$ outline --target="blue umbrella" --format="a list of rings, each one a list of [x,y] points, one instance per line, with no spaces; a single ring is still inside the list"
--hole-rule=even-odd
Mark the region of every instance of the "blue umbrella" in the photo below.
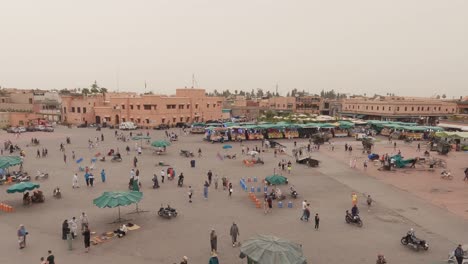
[[[233,147],[230,145],[225,145],[221,148],[226,149],[230,149]]]

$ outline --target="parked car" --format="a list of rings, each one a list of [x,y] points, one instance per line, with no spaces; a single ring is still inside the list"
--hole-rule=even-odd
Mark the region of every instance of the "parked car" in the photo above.
[[[32,132],[36,131],[36,127],[34,126],[30,126],[26,127],[26,129],[28,132]]]
[[[26,128],[24,127],[18,127],[18,132],[21,133],[27,132]]]
[[[45,126],[43,125],[39,125],[35,127],[36,131],[44,131],[45,130]]]
[[[177,124],[176,122],[176,127],[179,128],[189,128],[191,127],[190,124],[188,124],[184,122],[178,122]]]
[[[132,122],[124,122],[120,124],[119,127],[120,130],[136,130],[138,127]]]
[[[11,127],[7,129],[7,133],[18,133],[19,131],[20,130],[16,127]]]
[[[85,123],[81,123],[83,124],[80,124],[76,127],[81,128],[86,128],[87,126],[87,124]]]
[[[156,126],[152,129],[158,130],[162,130],[169,129],[169,126],[166,124],[160,124]]]
[[[54,132],[54,128],[51,126],[46,126],[44,130],[46,132]]]

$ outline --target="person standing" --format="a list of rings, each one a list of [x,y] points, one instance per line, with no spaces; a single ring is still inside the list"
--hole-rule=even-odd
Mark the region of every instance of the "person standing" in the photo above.
[[[207,198],[208,200],[208,189],[209,185],[207,181],[206,180],[204,186],[203,191],[205,201]]]
[[[67,240],[67,236],[70,232],[69,223],[68,225],[68,220],[64,220],[63,224],[62,225],[62,240]]]
[[[213,175],[211,170],[209,170],[207,174],[208,178],[209,185],[211,186],[212,180],[212,175]]]
[[[288,173],[289,175],[291,173],[292,165],[291,161],[288,161],[287,167]]]
[[[229,195],[227,196],[232,197],[233,190],[233,186],[231,182],[229,184],[229,190],[228,188],[229,192]]]
[[[215,188],[217,191],[218,187],[218,176],[216,173],[214,179]]]
[[[318,213],[316,213],[315,218],[315,228],[314,226],[315,230],[317,230],[319,229],[319,225],[320,219]]]
[[[78,226],[77,224],[76,219],[77,218],[73,217],[72,218],[69,222],[69,224],[68,222],[71,231],[72,239],[74,239],[77,235],[77,230]]]
[[[54,255],[53,255],[51,250],[48,250],[48,254],[47,259],[46,258],[48,264],[55,264],[55,259]]]
[[[216,252],[212,252],[211,255],[210,260],[209,258],[209,263],[207,264],[219,264],[219,260],[217,255]]]
[[[105,135],[101,134],[101,141],[104,141],[104,136]]]
[[[37,153],[36,158],[40,158],[41,156],[40,150],[38,149],[37,148]]]
[[[394,151],[396,151],[396,149],[397,143],[395,141],[393,145],[394,145]]]
[[[23,224],[21,224],[20,226],[19,224],[19,229],[17,231],[18,240],[19,244],[19,248],[22,249],[25,247],[26,247],[26,237],[28,233],[25,228]]]
[[[348,151],[348,145],[349,144],[345,143],[345,152]]]
[[[75,151],[72,151],[72,159],[75,160],[76,156],[75,155]]]
[[[84,240],[84,244],[86,252],[87,253],[89,252],[90,244],[90,231],[88,226],[86,226],[84,231],[82,233]]]
[[[78,188],[79,188],[78,179],[78,177],[76,173],[73,175],[72,183],[72,187],[73,189]]]
[[[464,256],[464,252],[461,245],[460,243],[456,249],[455,248],[454,255],[456,259],[458,264],[462,264],[463,262]]]
[[[89,173],[89,182],[91,187],[93,187],[94,179],[94,175],[91,173]]]
[[[420,143],[418,143],[417,147],[417,151],[420,152]]]
[[[106,176],[105,171],[103,168],[101,171],[101,179],[103,183],[106,181]]]
[[[367,198],[367,204],[370,211],[370,209],[371,205],[373,201],[373,200],[369,194]]]
[[[358,199],[357,195],[354,191],[351,196],[352,200],[352,205],[354,205],[352,206],[357,205]]]
[[[67,156],[64,152],[63,158],[65,165],[67,162]]]
[[[217,252],[217,236],[215,231],[214,228],[211,230],[210,237],[210,242],[211,248],[211,252]]]
[[[240,235],[238,227],[234,221],[233,223],[230,230],[230,235],[232,239],[233,248],[234,247],[237,245],[237,236],[239,236]]]
[[[191,186],[189,186],[188,196],[189,198],[189,203],[192,203],[192,199],[193,191]]]
[[[89,186],[89,173],[87,172],[86,171],[84,175],[85,179],[86,185]]]
[[[82,212],[81,216],[80,217],[81,227],[81,231],[84,231],[85,227],[89,225],[89,222],[88,217],[85,212]]]
[[[464,181],[468,181],[468,168],[466,168],[464,172],[465,174]]]
[[[162,169],[160,173],[161,178],[161,182],[164,183],[165,173],[164,169]]]
[[[138,160],[136,156],[135,156],[133,160],[133,165],[136,169],[138,161]]]
[[[268,196],[267,200],[268,206],[268,211],[266,212],[270,213],[272,210],[272,201],[273,203],[271,196]]]

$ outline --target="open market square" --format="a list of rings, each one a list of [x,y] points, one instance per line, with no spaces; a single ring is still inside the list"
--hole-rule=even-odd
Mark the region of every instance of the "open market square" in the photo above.
[[[294,243],[299,246],[307,263],[375,263],[378,254],[383,254],[388,263],[447,263],[449,253],[468,240],[468,183],[463,180],[468,158],[466,152],[450,152],[444,156],[431,151],[430,155],[444,158],[451,172],[452,180],[441,179],[439,167],[430,172],[424,164],[387,171],[378,170],[381,161],[368,161],[367,154],[362,154],[363,144],[352,138],[334,138],[309,152],[309,138],[276,140],[280,148],[267,147],[261,140],[214,143],[203,140],[203,134],[184,133],[182,129],[121,131],[117,129],[73,128],[58,126],[53,133],[41,132],[28,132],[17,135],[0,132],[0,139],[18,146],[24,153],[22,170],[32,177],[29,182],[39,184],[39,188],[28,190],[31,195],[39,189],[43,194],[45,200],[24,205],[23,192],[7,193],[14,183],[4,182],[0,189],[0,202],[9,207],[0,213],[0,249],[0,263],[40,263],[40,257],[47,258],[51,249],[57,263],[170,263],[199,263],[208,263],[214,250],[220,263],[247,263],[246,259],[240,259],[240,249],[247,240],[258,235],[271,235]],[[400,139],[389,143],[385,137],[377,136],[372,152],[382,155],[399,153],[408,157],[421,156],[426,149],[426,142],[420,140],[422,152],[417,151],[417,141],[407,144]],[[264,180],[273,174],[287,177],[287,185],[275,185],[279,190],[270,210],[264,199],[265,191],[270,193],[275,186],[266,186]],[[126,206],[112,206],[107,198],[95,201],[106,192],[125,192],[136,188],[143,197],[120,197]],[[418,250],[402,245],[400,241],[411,229],[430,246],[428,250]],[[319,163],[316,168],[297,163],[292,149],[299,149]],[[345,211],[351,211],[354,203],[359,209],[362,227],[345,222]],[[82,229],[82,212],[86,215],[85,223],[90,229],[90,249],[86,251]],[[158,215],[159,208],[169,206],[177,210],[177,216],[165,217]],[[18,229],[22,224],[27,232],[24,248],[19,249]],[[232,223],[237,225],[237,243],[232,240]],[[308,222],[303,216],[303,203],[305,199],[309,213]],[[111,150],[120,154],[122,161],[112,161]],[[170,142],[166,146],[154,147],[150,144],[156,141]],[[54,190],[59,187],[61,198],[53,197]],[[177,186],[181,172],[184,176],[182,186]],[[18,171],[19,165],[7,168],[9,172]],[[297,191],[297,198],[292,197],[291,186]],[[71,232],[77,233],[73,240],[67,239]],[[67,234],[63,234],[64,223],[68,228]],[[5,149],[2,158],[11,155]],[[37,139],[39,144],[32,144],[32,138]],[[91,186],[89,177],[91,173],[94,179]],[[353,152],[344,150],[352,145]],[[315,216],[319,217],[319,226],[315,222]],[[371,206],[367,202],[369,196],[372,200]],[[158,188],[154,188],[156,175]],[[125,223],[124,235],[120,234]],[[129,185],[131,176],[135,181]],[[167,178],[173,173],[174,179]]]

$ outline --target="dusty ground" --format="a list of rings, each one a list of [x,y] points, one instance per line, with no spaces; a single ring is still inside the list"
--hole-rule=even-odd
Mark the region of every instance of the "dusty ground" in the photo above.
[[[124,155],[123,163],[97,162],[96,173],[103,168],[107,171],[107,183],[101,183],[97,174],[95,188],[84,187],[83,173],[79,173],[81,188],[73,190],[71,186],[72,176],[79,166],[70,160],[72,149],[87,162],[97,152],[106,153],[109,148],[119,148],[122,153],[127,144],[133,147],[135,142],[124,143],[114,139],[113,130],[102,129],[106,140],[90,152],[87,147],[87,139],[101,135],[93,129],[77,129],[57,128],[55,133],[26,133],[16,140],[12,134],[0,133],[0,140],[9,138],[24,147],[33,135],[40,139],[43,146],[48,147],[50,157],[35,159],[36,148],[26,147],[27,156],[24,167],[33,175],[38,167],[46,169],[52,177],[41,182],[41,188],[46,195],[46,203],[23,207],[21,201],[21,194],[6,194],[6,186],[0,186],[0,200],[16,207],[16,212],[8,214],[1,212],[0,263],[36,263],[50,249],[54,251],[58,263],[72,264],[77,263],[179,263],[182,256],[187,255],[190,259],[189,263],[207,263],[209,256],[209,231],[214,227],[218,234],[218,250],[221,263],[244,263],[238,258],[239,250],[230,244],[229,229],[233,221],[239,225],[241,241],[257,233],[276,235],[303,244],[304,253],[310,263],[375,263],[376,253],[383,252],[391,263],[438,263],[446,259],[447,253],[466,238],[467,223],[465,219],[427,201],[422,193],[433,185],[439,188],[468,188],[456,183],[461,180],[459,175],[451,182],[441,181],[437,173],[432,174],[433,182],[412,180],[413,174],[395,173],[373,177],[375,169],[371,165],[367,172],[349,168],[341,145],[345,142],[336,142],[336,154],[324,148],[313,155],[322,161],[320,168],[309,168],[294,164],[290,182],[299,190],[300,198],[294,201],[294,209],[274,207],[272,214],[264,215],[263,210],[255,208],[238,184],[241,177],[264,177],[273,173],[279,159],[294,160],[288,156],[273,157],[272,150],[262,155],[267,164],[248,168],[242,165],[241,159],[220,161],[216,156],[217,151],[223,153],[221,145],[202,142],[200,134],[185,137],[171,146],[166,156],[155,156],[146,148],[142,156],[138,157],[144,196],[139,207],[151,211],[140,214],[127,214],[136,208],[131,206],[122,209],[123,215],[142,227],[122,239],[115,239],[92,248],[90,253],[85,254],[81,235],[74,243],[74,251],[68,251],[66,242],[61,240],[61,223],[66,219],[79,215],[84,210],[89,216],[92,231],[99,233],[115,229],[118,224],[107,224],[117,217],[117,209],[98,209],[91,201],[105,191],[126,189],[134,152],[128,156]],[[175,181],[163,183],[158,190],[151,189],[151,176],[162,168],[154,165],[161,160],[174,166],[177,173],[183,172],[185,176],[185,188],[178,188]],[[210,187],[208,200],[202,199],[202,186],[209,168],[220,177],[225,176],[235,183],[233,197],[229,199],[227,192]],[[354,191],[360,194],[360,207],[365,226],[361,229],[344,223],[344,211],[351,206],[350,194]],[[411,227],[415,228],[417,235],[428,240],[431,248],[426,252],[416,252],[399,244],[400,237]],[[321,217],[320,231],[314,231],[313,224],[300,221],[300,202],[304,198],[311,202],[313,214],[319,213]],[[178,209],[180,214],[176,219],[168,220],[157,217],[156,212],[160,205],[167,203]],[[181,148],[195,151],[200,147],[203,152],[203,158],[197,158],[197,168],[190,168],[189,159],[180,157],[178,153]],[[27,249],[21,250],[17,248],[16,230],[19,224],[24,224],[29,232]],[[69,163],[63,163],[63,155],[59,150],[59,142],[65,142],[66,135],[72,137],[72,145],[65,145]],[[368,211],[364,203],[364,195],[369,193],[376,199],[375,206]],[[455,189],[452,203],[445,203],[448,209],[452,211],[450,204],[459,203],[459,192],[466,196],[466,189]],[[64,197],[60,200],[53,199],[51,193],[56,185],[62,188]],[[187,197],[187,185],[192,185],[195,191],[194,202],[189,205]],[[153,139],[163,139],[163,131],[150,131]],[[237,142],[229,152],[240,154],[240,147]],[[398,185],[397,177],[410,182]],[[292,142],[283,141],[291,150]],[[252,147],[261,142],[247,142]]]

